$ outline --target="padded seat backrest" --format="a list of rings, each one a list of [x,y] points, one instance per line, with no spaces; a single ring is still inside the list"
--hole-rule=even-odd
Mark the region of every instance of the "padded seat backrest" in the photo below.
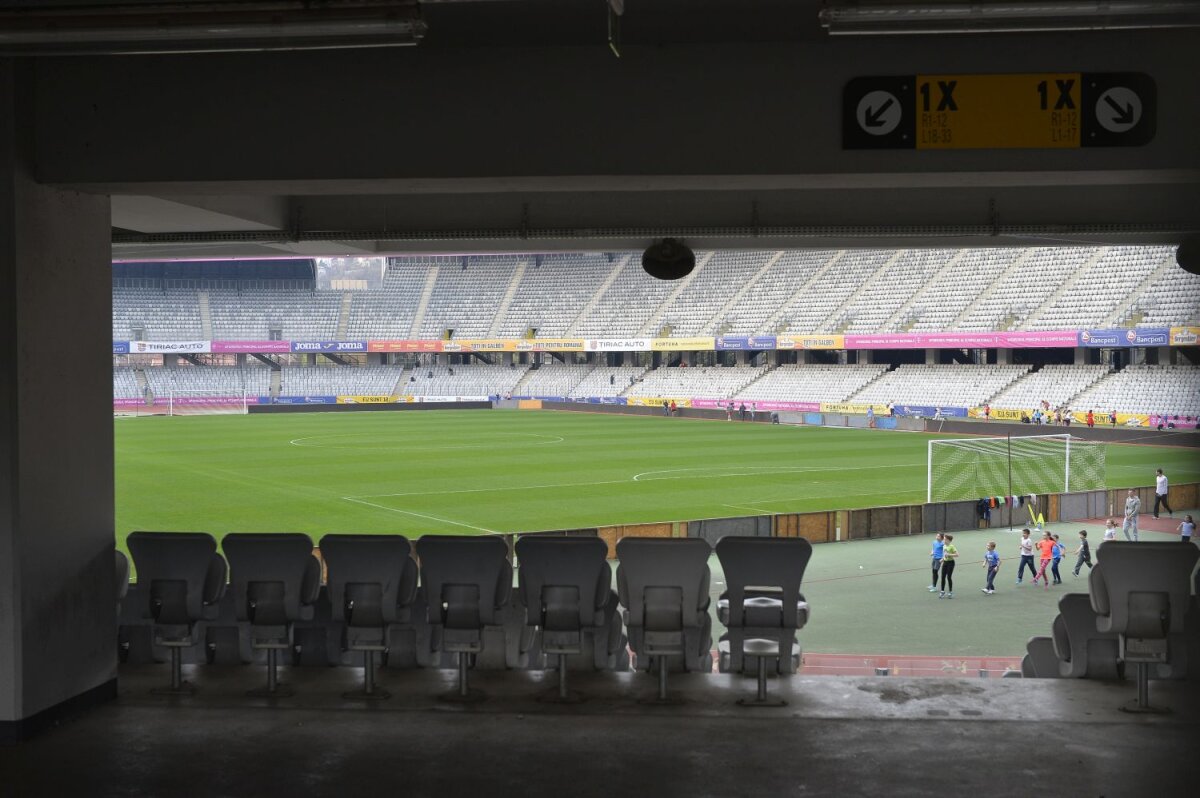
[[[545,588],[576,588],[578,597],[578,627],[596,626],[596,613],[602,611],[610,596],[611,570],[607,560],[607,545],[601,538],[527,535],[518,539],[515,549],[519,560],[518,580],[520,592],[526,608],[526,624],[532,626],[543,625],[546,593]]]
[[[1037,678],[1060,678],[1059,661],[1055,651],[1052,638],[1044,636],[1031,637],[1027,644],[1027,654],[1022,663],[1022,671],[1027,677],[1031,675]]]
[[[482,625],[494,625],[501,622],[498,610],[507,605],[511,595],[512,570],[507,558],[508,549],[504,540],[496,536],[472,537],[445,535],[424,535],[416,544],[422,584],[425,588],[428,605],[428,619],[431,624],[443,625],[442,606],[446,588],[452,588],[461,595],[474,589],[478,604],[478,622]]]
[[[647,590],[660,596],[666,595],[665,591],[675,591],[679,598],[679,607],[683,610],[680,621],[682,628],[697,628],[702,626],[710,598],[709,593],[710,573],[707,562],[712,550],[706,541],[696,538],[667,539],[628,537],[617,542],[617,554],[620,561],[617,577],[620,602],[628,610],[628,626],[641,627],[647,620]]]
[[[279,615],[266,622],[272,624],[305,619],[307,609],[316,601],[320,587],[320,563],[313,555],[312,541],[307,535],[296,533],[272,534],[236,533],[225,536],[222,546],[230,565],[231,586],[238,621],[256,622],[251,611],[251,602],[269,603]],[[276,585],[282,592],[272,591],[266,600],[254,598],[256,586]]]
[[[1068,677],[1117,678],[1118,652],[1118,634],[1097,630],[1097,614],[1087,593],[1073,593],[1062,596],[1058,604],[1060,612],[1053,622],[1052,635],[1056,654],[1061,664],[1062,675]]]
[[[1093,588],[1092,605],[1098,615],[1097,624],[1098,631],[1154,638],[1165,636],[1169,631],[1183,631],[1184,617],[1191,601],[1191,586],[1200,552],[1195,546],[1181,546],[1175,543],[1106,541],[1097,548],[1098,564],[1088,580]]]
[[[214,537],[205,533],[157,532],[133,532],[126,541],[134,562],[142,595],[151,601],[155,583],[179,583],[182,589],[177,606],[165,608],[168,617],[159,616],[163,623],[186,623],[200,620],[204,615],[204,607],[219,600],[225,587],[226,563],[216,551],[217,545]]]
[[[347,602],[356,598],[350,594],[357,590],[348,586],[378,586],[378,606],[372,609],[378,611],[383,624],[397,622],[399,609],[412,603],[416,596],[418,581],[416,564],[411,555],[411,544],[407,538],[397,535],[355,535],[327,534],[320,540],[320,550],[327,567],[328,594],[332,605],[332,619],[336,622],[352,622],[352,618],[346,618]],[[360,593],[357,600],[361,602],[365,594]]]
[[[716,553],[721,563],[727,586],[729,627],[745,626],[745,600],[747,588],[780,588],[782,627],[794,629],[800,627],[797,604],[800,600],[800,587],[804,572],[812,554],[812,545],[804,538],[766,538],[742,536],[726,536],[716,543]]]

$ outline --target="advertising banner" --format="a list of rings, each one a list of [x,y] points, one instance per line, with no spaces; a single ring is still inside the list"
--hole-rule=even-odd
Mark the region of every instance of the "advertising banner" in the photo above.
[[[129,353],[139,354],[210,353],[212,341],[130,341],[129,346]]]
[[[748,408],[753,403],[759,411],[786,412],[816,412],[820,410],[820,403],[791,401],[757,401],[753,402],[746,402]],[[711,399],[692,398],[690,407],[710,409],[727,409],[728,404],[732,401],[736,411],[740,406],[743,400]]]
[[[188,406],[216,406],[225,407],[242,406],[244,397],[239,396],[176,396],[169,400],[175,407]],[[246,404],[259,404],[259,396],[246,396],[245,400]],[[162,399],[155,401],[167,404],[168,400]]]
[[[1195,346],[1200,340],[1200,327],[1172,327],[1170,330],[1170,346]]]
[[[781,335],[776,337],[776,348],[780,350],[838,350],[846,348],[845,336],[841,335]]]
[[[585,350],[602,352],[617,351],[650,351],[650,338],[611,338],[609,339],[586,339],[585,344]]]
[[[367,340],[367,352],[441,352],[443,342],[439,340],[409,340]]]
[[[1150,415],[1144,414],[1118,413],[1116,427],[1145,427],[1150,425]],[[1113,427],[1109,412],[1093,411],[1095,427]],[[1086,426],[1087,410],[1082,411],[1071,411],[1072,423]]]
[[[1088,329],[1078,331],[1078,346],[1095,348],[1168,346],[1171,339],[1171,329],[1163,327],[1154,328]]]
[[[551,352],[555,351],[562,352],[580,352],[585,351],[585,343],[583,339],[521,339],[516,342],[515,351]]]
[[[411,401],[419,403],[443,403],[466,402],[484,402],[489,401],[491,397],[484,395],[456,396],[431,395],[424,396],[413,396]]]
[[[114,398],[113,404],[114,409],[129,410],[136,409],[149,406],[153,406],[154,402],[148,403],[141,399],[118,398]]]
[[[959,407],[906,405],[895,405],[895,416],[902,416],[930,418],[940,413],[941,417],[946,418],[952,417],[965,419],[968,415],[968,409]]]
[[[291,342],[279,340],[260,340],[256,341],[213,341],[211,352],[218,353],[287,353],[291,351]]]
[[[517,340],[513,339],[464,339],[453,341],[442,341],[442,351],[447,352],[517,352]]]
[[[590,404],[620,405],[622,406],[627,405],[628,401],[626,397],[612,396],[607,396],[603,397],[588,397],[586,401]]]
[[[650,340],[650,350],[655,351],[682,351],[703,350],[710,351],[714,349],[715,341],[714,337],[687,337],[685,338],[656,338]]]
[[[751,350],[755,351],[766,350],[772,350],[776,348],[776,340],[775,336],[766,335],[762,336],[753,336],[737,335],[735,336],[721,336],[716,339],[714,347],[718,350]]]
[[[871,405],[859,403],[834,403],[822,402],[819,406],[820,411],[826,413],[832,413],[848,415],[855,414],[866,414],[869,406]],[[874,408],[876,416],[883,416],[887,414],[887,406],[882,404],[876,404]]]
[[[916,333],[897,333],[870,335],[844,335],[845,349],[852,349],[975,348],[1035,348],[1076,347],[1078,337],[1075,330],[1052,331],[968,332]]]
[[[692,402],[691,398],[672,397],[628,397],[626,402],[628,406],[662,407],[665,402],[668,406],[673,400],[678,407],[692,407]]]
[[[1165,429],[1197,429],[1197,419],[1191,416],[1165,415],[1158,415],[1152,414],[1148,416],[1148,426],[1157,428],[1161,425]]]
[[[308,352],[316,353],[327,352],[333,353],[340,352],[368,352],[368,341],[308,341],[306,342],[291,342],[291,351],[299,353]]]
[[[999,421],[1020,421],[1022,414],[1032,417],[1033,409],[1021,409],[1001,408],[991,407],[990,412],[989,419]],[[984,419],[985,415],[982,407],[974,407],[969,409],[968,416],[972,418]]]
[[[386,404],[392,401],[391,397],[386,395],[338,395],[336,398],[336,404]]]
[[[338,397],[334,395],[305,395],[303,396],[279,396],[273,401],[268,397],[259,397],[259,404],[265,404],[273,403],[276,404],[338,404]]]
[[[112,354],[128,354],[130,351],[130,342],[126,341],[113,341],[113,345]]]

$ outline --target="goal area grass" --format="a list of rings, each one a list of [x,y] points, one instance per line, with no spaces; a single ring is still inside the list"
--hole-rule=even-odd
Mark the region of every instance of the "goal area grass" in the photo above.
[[[473,411],[148,417],[116,421],[116,525],[119,542],[132,530],[206,531],[219,537],[228,532],[305,532],[315,539],[326,533],[471,534],[525,532],[614,525],[922,503],[925,499],[928,434],[824,428],[659,417],[539,411]],[[1178,483],[1200,480],[1200,460],[1194,450],[1169,447],[1108,445],[1107,480],[1110,487],[1151,485],[1157,467]]]

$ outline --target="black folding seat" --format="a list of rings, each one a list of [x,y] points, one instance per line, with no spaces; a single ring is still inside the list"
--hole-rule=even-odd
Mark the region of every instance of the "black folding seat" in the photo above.
[[[362,652],[364,659],[364,684],[361,692],[347,693],[346,697],[386,699],[390,694],[375,687],[376,657],[387,653],[389,625],[406,620],[417,591],[418,573],[408,539],[398,535],[352,535],[328,534],[320,540],[320,550],[327,566],[327,583],[333,623],[344,624],[342,645],[346,650]]]
[[[812,545],[804,538],[781,538],[726,536],[717,543],[715,550],[721,564],[727,588],[718,601],[718,618],[729,630],[718,643],[719,666],[722,671],[745,672],[747,660],[753,660],[758,680],[757,700],[738,702],[748,706],[784,705],[782,701],[768,702],[766,698],[766,679],[768,663],[778,673],[793,673],[799,667],[800,647],[795,634],[808,622],[809,606],[799,588],[812,553]]]
[[[196,645],[197,623],[216,616],[216,606],[226,587],[226,562],[217,552],[215,538],[205,533],[153,532],[133,532],[127,542],[138,575],[138,590],[127,595],[129,609],[152,621],[152,644],[169,648],[171,661],[171,686],[154,692],[169,694],[191,694],[195,689],[182,680],[182,649]]]
[[[710,576],[708,564],[711,548],[707,542],[698,538],[661,539],[628,537],[617,543],[619,565],[617,573],[618,595],[622,604],[631,647],[637,656],[637,668],[649,670],[658,667],[658,689],[656,703],[674,702],[667,695],[667,672],[672,668],[686,671],[711,672],[711,618],[708,613]]]
[[[1187,672],[1186,619],[1194,603],[1191,593],[1193,577],[1200,554],[1196,547],[1167,543],[1106,541],[1097,550],[1098,565],[1089,576],[1092,608],[1097,612],[1097,630],[1119,635],[1121,660],[1136,667],[1137,699],[1122,708],[1135,712],[1161,711],[1149,705],[1148,685],[1151,665],[1155,665],[1161,675],[1173,675],[1172,671]]]
[[[434,653],[444,652],[455,655],[458,673],[458,686],[455,692],[445,695],[443,699],[463,702],[480,700],[485,697],[480,691],[470,689],[468,682],[468,669],[485,648],[484,628],[502,623],[502,611],[509,603],[512,591],[512,567],[508,560],[508,547],[503,539],[493,536],[477,537],[425,535],[416,542],[421,582],[424,589],[428,622],[431,628],[430,648]]]
[[[1123,679],[1123,667],[1119,655],[1119,640],[1117,634],[1100,632],[1097,628],[1097,615],[1092,606],[1090,596],[1084,592],[1063,595],[1058,604],[1060,612],[1052,623],[1052,637],[1061,675],[1066,678]]]
[[[567,689],[568,658],[573,658],[578,666],[594,670],[616,669],[623,664],[626,641],[617,612],[618,598],[612,588],[612,571],[607,561],[608,547],[602,539],[591,537],[526,535],[518,539],[515,547],[519,566],[517,571],[519,592],[525,611],[525,624],[535,632],[528,641],[526,650],[539,652],[534,667],[545,667],[546,654],[555,657],[559,683],[556,695],[558,701],[578,700],[579,696]]]
[[[248,625],[251,650],[265,650],[267,658],[267,682],[266,687],[249,692],[253,696],[284,697],[294,694],[291,689],[279,683],[277,677],[278,653],[293,649],[293,626],[296,621],[311,619],[320,586],[321,570],[310,538],[303,534],[264,534],[238,533],[225,536],[222,546],[230,566],[231,587],[237,620]]]

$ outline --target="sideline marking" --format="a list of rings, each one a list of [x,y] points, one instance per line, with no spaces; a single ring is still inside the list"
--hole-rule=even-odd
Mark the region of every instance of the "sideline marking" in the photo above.
[[[444,518],[386,506],[370,502],[364,501],[355,497],[343,496],[342,499],[378,509],[414,516],[441,523],[449,524],[487,533],[489,534],[498,535],[502,533],[489,529],[473,525]]]
[[[867,466],[846,466],[840,467],[822,466],[719,466],[684,468],[649,471],[634,475],[631,481],[655,481],[669,479],[687,479],[689,476],[664,477],[648,480],[640,479],[649,475],[687,472],[699,478],[718,478],[742,476],[756,476],[762,473],[795,473],[849,471],[860,471],[895,468],[912,468],[921,464],[913,463],[911,464],[902,464]],[[747,470],[752,473],[727,472],[723,473],[703,473],[717,471],[722,468]]]
[[[328,434],[309,436],[288,440],[289,445],[298,447],[334,450],[371,451],[397,450],[402,451],[428,451],[474,449],[495,449],[513,447],[513,442],[498,442],[494,444],[474,444],[435,446],[390,445],[384,446],[356,445],[344,446],[302,443],[307,440],[351,437],[369,435],[370,433],[357,432],[359,433]],[[564,437],[520,432],[500,432],[492,434],[508,435],[547,439],[543,441],[527,442],[518,442],[517,448],[532,446],[549,445],[564,442]]]

